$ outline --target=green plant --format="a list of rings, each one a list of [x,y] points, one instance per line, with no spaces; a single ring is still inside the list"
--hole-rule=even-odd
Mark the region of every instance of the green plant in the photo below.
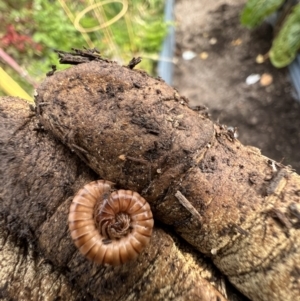
[[[241,18],[241,23],[248,28],[254,28],[261,24],[265,18],[277,10],[281,10],[283,22],[279,26],[279,30],[274,39],[269,53],[272,64],[278,68],[284,67],[290,64],[295,58],[300,48],[300,3],[292,7],[286,6],[288,7],[282,6],[289,1],[279,0],[249,0],[242,11]],[[285,4],[290,6],[290,2]]]
[[[270,59],[273,65],[278,68],[284,67],[291,63],[294,59],[296,55],[300,48],[300,3],[294,7],[292,12],[288,16],[281,29],[276,37],[273,42],[272,47],[270,51]]]
[[[261,24],[266,17],[274,12],[280,8],[281,6],[285,1],[286,0],[249,0],[246,4],[242,12],[241,17],[241,24],[249,28],[253,28]]]
[[[0,47],[8,54],[34,79],[39,82],[51,68],[51,66],[58,63],[57,55],[52,51],[56,49],[70,51],[72,47],[78,48],[87,47],[99,49],[103,56],[117,60],[122,63],[128,63],[131,58],[135,56],[143,57],[140,67],[154,74],[154,68],[163,39],[169,26],[163,20],[164,1],[156,0],[127,0],[113,1],[101,0],[94,1],[82,0],[78,1],[64,0],[53,1],[47,0],[39,0],[23,1],[9,0],[0,4],[1,13],[0,18]],[[93,32],[80,32],[75,26],[75,20],[79,13],[88,8],[93,3],[99,6],[90,10],[79,20],[79,25],[85,29],[105,24],[116,17],[122,9],[122,3],[127,5],[126,13],[120,18],[108,26],[100,26],[101,28]],[[0,66],[28,92],[33,95],[33,89],[30,83],[7,65],[0,62]],[[69,66],[60,66],[60,70]]]

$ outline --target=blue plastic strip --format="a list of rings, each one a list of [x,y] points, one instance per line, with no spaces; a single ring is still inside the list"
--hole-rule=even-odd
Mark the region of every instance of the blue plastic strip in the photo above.
[[[170,85],[172,84],[173,74],[173,60],[175,41],[175,30],[174,26],[170,25],[168,34],[164,40],[162,50],[160,54],[160,58],[158,64],[158,75]],[[166,0],[165,5],[165,11],[164,13],[165,17],[165,21],[168,22],[173,23],[174,19],[173,14],[174,4],[174,0]]]

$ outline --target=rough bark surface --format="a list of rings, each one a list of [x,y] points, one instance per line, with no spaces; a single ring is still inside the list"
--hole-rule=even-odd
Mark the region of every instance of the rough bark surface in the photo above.
[[[0,163],[1,169],[0,210],[3,214],[6,225],[10,231],[34,244],[44,257],[66,273],[67,277],[79,287],[87,300],[90,295],[97,300],[226,300],[208,281],[215,282],[220,288],[223,283],[222,276],[199,254],[195,253],[191,248],[157,227],[154,230],[150,245],[144,250],[137,260],[116,268],[111,267],[97,266],[89,262],[79,254],[70,238],[67,221],[68,211],[73,195],[86,183],[95,179],[96,175],[65,147],[44,130],[26,103],[15,98],[0,98]],[[228,300],[240,300],[232,292]]]
[[[36,103],[38,116],[45,127],[82,158],[99,175],[122,186],[140,192],[149,202],[156,218],[174,227],[178,233],[205,255],[211,256],[214,262],[238,289],[253,300],[296,300],[300,293],[300,241],[299,237],[300,187],[300,177],[291,170],[261,155],[258,150],[243,146],[226,127],[215,125],[199,111],[190,109],[185,98],[179,96],[175,90],[159,80],[151,78],[144,73],[119,66],[114,63],[101,61],[82,64],[55,74],[44,81],[37,91]]]

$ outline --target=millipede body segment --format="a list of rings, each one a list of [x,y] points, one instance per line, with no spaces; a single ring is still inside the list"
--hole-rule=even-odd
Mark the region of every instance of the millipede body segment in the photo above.
[[[87,184],[76,194],[71,204],[68,220],[72,239],[81,253],[90,260],[98,264],[106,264],[114,266],[120,265],[128,261],[135,259],[138,255],[149,243],[151,236],[154,222],[151,210],[149,204],[136,192],[129,190],[120,190],[111,192],[113,183],[105,180],[98,180]]]

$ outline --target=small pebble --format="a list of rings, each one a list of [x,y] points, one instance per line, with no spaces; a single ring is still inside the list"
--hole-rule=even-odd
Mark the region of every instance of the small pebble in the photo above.
[[[209,40],[209,44],[211,45],[215,45],[217,43],[217,39],[213,37]]]
[[[260,64],[264,63],[265,59],[263,55],[262,54],[258,54],[260,55],[257,55],[256,60],[255,59],[256,63]]]
[[[203,52],[199,54],[199,56],[202,60],[206,60],[208,57],[209,56],[207,52]]]
[[[192,51],[188,50],[186,51],[184,51],[182,55],[182,58],[185,60],[191,60],[196,57],[196,53]]]
[[[242,44],[242,39],[238,38],[238,39],[232,41],[231,44],[234,46],[240,46],[238,45]]]
[[[253,74],[249,75],[246,79],[246,84],[248,85],[252,85],[256,83],[260,80],[261,76],[258,74]]]
[[[263,74],[262,75],[260,79],[260,85],[263,86],[268,86],[273,82],[273,78],[271,74],[265,73]]]

